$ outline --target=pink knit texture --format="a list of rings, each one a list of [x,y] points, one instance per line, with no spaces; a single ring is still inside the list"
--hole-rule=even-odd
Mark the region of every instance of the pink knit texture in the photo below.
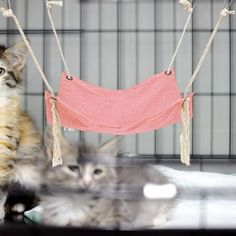
[[[184,100],[181,96],[176,83],[174,70],[171,70],[171,74],[167,75],[163,72],[159,73],[128,89],[120,90],[111,90],[102,88],[83,81],[75,77],[71,80],[68,80],[65,73],[62,74],[61,79],[59,92],[57,97],[57,106],[61,124],[63,127],[95,132],[121,135],[138,133],[160,128],[175,123],[181,122],[181,118],[180,113],[182,104]],[[52,124],[52,117],[50,99],[50,94],[45,91],[46,109],[48,123]],[[192,117],[192,94],[188,94],[190,109],[190,116]]]

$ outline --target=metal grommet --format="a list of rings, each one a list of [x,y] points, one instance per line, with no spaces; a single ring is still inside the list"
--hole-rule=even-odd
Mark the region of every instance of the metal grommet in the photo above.
[[[55,101],[56,104],[57,100],[55,97],[50,97],[50,102],[52,105]]]
[[[66,76],[66,79],[69,80],[73,80],[73,77],[71,76]]]
[[[165,75],[171,75],[171,71],[169,71],[169,73],[166,71],[165,70]]]
[[[50,100],[58,101],[57,100],[55,97],[50,97]]]

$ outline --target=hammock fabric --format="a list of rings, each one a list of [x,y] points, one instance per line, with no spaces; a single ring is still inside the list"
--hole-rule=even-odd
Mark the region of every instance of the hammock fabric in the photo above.
[[[168,125],[181,122],[181,109],[184,99],[181,95],[176,83],[174,70],[171,70],[170,76],[163,72],[156,74],[140,83],[128,89],[120,90],[111,90],[102,88],[83,81],[75,77],[71,80],[67,79],[66,74],[62,73],[58,96],[56,97],[58,113],[60,118],[61,125],[66,128],[72,128],[84,131],[90,131],[102,133],[121,135],[131,134],[143,132],[161,128]],[[52,96],[47,92],[45,92],[47,118],[48,123],[52,123],[52,118],[50,98]],[[188,94],[189,100],[189,107],[190,117],[192,117],[192,93]]]

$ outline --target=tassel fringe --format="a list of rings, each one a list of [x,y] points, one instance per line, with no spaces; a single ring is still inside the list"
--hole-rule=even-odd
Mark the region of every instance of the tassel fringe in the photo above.
[[[52,167],[59,166],[57,165],[62,165],[62,163],[61,148],[60,143],[62,139],[61,132],[61,128],[59,116],[57,111],[56,102],[57,102],[56,99],[52,98],[51,97],[50,103],[51,101],[51,109],[53,118],[52,129],[54,142],[53,145],[53,152]]]
[[[189,139],[190,121],[190,117],[189,104],[190,98],[186,97],[182,106],[181,111],[182,128],[182,132],[180,136],[181,150],[181,162],[187,165],[188,167],[190,164],[190,143]]]

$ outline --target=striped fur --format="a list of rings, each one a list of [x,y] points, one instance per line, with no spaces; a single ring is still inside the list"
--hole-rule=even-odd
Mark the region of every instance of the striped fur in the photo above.
[[[35,179],[36,172],[37,172],[36,168],[33,168],[34,174],[28,174],[27,172],[31,173],[32,165],[23,164],[20,169],[17,160],[24,154],[23,158],[38,156],[40,148],[41,140],[40,135],[34,123],[27,113],[21,111],[20,104],[20,97],[22,80],[21,79],[21,74],[28,56],[28,51],[23,41],[21,41],[12,47],[8,48],[0,44],[0,191],[1,194],[3,187],[17,181],[24,185],[28,185],[24,183],[30,183],[31,178]],[[0,199],[4,199],[6,198],[0,195]],[[0,214],[0,219],[4,216]],[[0,201],[0,207],[3,205]],[[34,181],[35,185],[38,181]],[[29,171],[27,167],[31,168]],[[0,212],[2,212],[1,208]]]

